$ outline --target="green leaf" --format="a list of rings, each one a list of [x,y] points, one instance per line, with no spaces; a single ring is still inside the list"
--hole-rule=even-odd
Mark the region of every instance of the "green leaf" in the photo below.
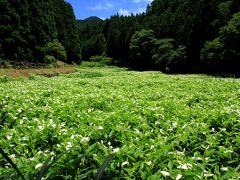
[[[100,168],[99,169],[95,179],[98,180],[100,180],[103,174],[105,169],[109,163],[113,158],[115,155],[116,154],[111,154],[104,162]]]
[[[17,167],[16,165],[8,156],[2,149],[1,147],[0,149],[0,153],[7,161],[17,172],[20,177],[24,180],[25,180],[24,176],[23,175]]]

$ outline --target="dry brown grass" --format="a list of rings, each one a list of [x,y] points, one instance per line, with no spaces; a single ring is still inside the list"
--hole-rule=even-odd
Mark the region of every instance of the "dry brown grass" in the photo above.
[[[16,78],[21,77],[25,78],[29,78],[29,76],[34,75],[40,75],[48,77],[58,76],[56,75],[61,74],[67,74],[72,73],[77,71],[77,69],[73,66],[62,67],[64,66],[56,68],[49,68],[31,69],[0,69],[0,76],[7,76]]]

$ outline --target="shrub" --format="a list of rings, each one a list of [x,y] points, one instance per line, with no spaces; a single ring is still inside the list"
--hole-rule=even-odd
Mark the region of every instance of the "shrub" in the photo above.
[[[45,55],[44,60],[44,62],[51,64],[56,62],[56,58],[54,56],[50,55]]]
[[[0,76],[0,83],[4,83],[9,81],[9,77],[5,76]]]
[[[90,59],[91,62],[97,62],[104,65],[112,65],[112,58],[104,56],[100,56],[99,55],[95,56],[91,56]]]
[[[67,58],[66,52],[64,46],[57,40],[53,40],[53,41],[46,44],[44,48],[44,52],[45,56],[44,60],[47,60],[44,62],[50,63],[55,63],[57,59],[58,60],[63,61],[65,62]],[[51,58],[54,57],[55,59]],[[49,61],[50,59],[50,62]]]

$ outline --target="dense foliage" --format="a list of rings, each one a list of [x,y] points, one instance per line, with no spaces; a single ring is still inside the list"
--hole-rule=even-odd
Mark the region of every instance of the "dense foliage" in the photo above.
[[[116,154],[105,170],[105,179],[159,179],[225,179],[238,179],[240,175],[239,167],[240,157],[240,113],[239,109],[240,87],[240,81],[236,79],[215,78],[199,75],[166,75],[156,72],[137,72],[116,68],[81,68],[77,73],[50,78],[38,77],[31,77],[31,80],[10,80],[6,78],[0,78],[0,146],[18,167],[26,179],[36,179],[44,163],[48,158],[49,164],[61,155],[58,161],[51,166],[45,174],[44,179],[81,179],[80,176],[89,179],[93,179],[106,158],[112,153]],[[16,173],[0,154],[0,179],[12,175],[12,179],[18,179]]]
[[[84,20],[77,20],[77,23],[80,35],[81,47],[81,51],[82,59],[85,60],[90,60],[88,59],[92,56],[105,54],[106,46],[105,38],[103,34],[103,31],[104,21],[97,17],[90,17]]]
[[[93,28],[104,35],[103,46],[106,47],[106,51],[101,51],[101,54],[105,54],[113,58],[116,65],[130,67],[134,69],[144,70],[149,69],[156,69],[163,70],[167,68],[172,72],[194,72],[215,73],[240,74],[239,67],[239,59],[240,49],[238,44],[240,36],[239,29],[239,18],[240,4],[238,0],[154,0],[147,8],[146,13],[134,16],[130,16],[126,17],[117,15],[112,16],[110,19],[105,20],[104,27],[93,26]],[[131,48],[132,38],[136,38],[136,31],[140,32],[144,35],[144,30],[153,30],[153,37],[160,42],[165,43],[161,48],[158,43],[150,48],[149,45],[152,39],[145,43],[145,48],[143,43],[138,51],[138,55],[134,56],[136,48]],[[88,32],[82,32],[80,36],[87,36]],[[144,51],[150,49],[147,57]],[[90,46],[92,48],[96,46],[96,42],[94,45]],[[149,31],[145,31],[147,37]],[[167,39],[172,39],[170,43]]]
[[[205,64],[205,67],[209,70],[214,70],[224,72],[230,72],[234,73],[235,72],[240,71],[240,43],[239,45],[240,39],[240,12],[235,14],[234,14],[233,18],[229,21],[227,25],[221,28],[220,29],[219,37],[213,40],[214,41],[207,42],[202,50],[202,56],[201,58],[204,63],[208,63],[209,64]],[[210,62],[208,61],[213,61],[213,63],[209,63]]]
[[[66,62],[80,62],[80,44],[78,30],[76,25],[75,18],[71,5],[63,0],[48,0],[44,1],[32,0],[0,0],[0,58],[4,60],[25,61],[33,61],[44,62],[47,58],[48,54],[45,54],[45,46],[57,39],[63,46],[66,52],[67,57],[60,59]],[[58,56],[54,56],[55,59],[58,59]]]
[[[18,61],[33,61],[48,62],[57,60],[59,58],[45,53],[45,47],[50,43],[56,40],[63,46],[67,57],[61,59],[69,63],[73,62],[80,63],[80,59],[89,60],[93,56],[106,56],[112,58],[114,65],[129,67],[133,69],[142,70],[160,70],[174,73],[183,72],[194,72],[222,74],[240,74],[239,67],[239,60],[240,49],[238,44],[240,38],[239,27],[239,19],[240,4],[238,0],[154,0],[147,8],[145,13],[136,15],[126,16],[113,15],[111,18],[104,20],[94,17],[76,21],[73,12],[71,5],[62,0],[49,0],[41,2],[34,0],[25,0],[21,1],[9,0],[1,0],[0,5],[0,58]],[[144,44],[132,44],[137,43],[137,35],[148,36],[148,31],[152,31],[152,39],[146,39]]]

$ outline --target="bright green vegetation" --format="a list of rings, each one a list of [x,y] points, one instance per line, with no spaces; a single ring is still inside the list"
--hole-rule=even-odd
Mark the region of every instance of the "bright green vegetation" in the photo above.
[[[26,179],[33,179],[39,174],[41,167],[50,156],[52,161],[57,155],[65,152],[55,164],[46,171],[45,178],[51,179],[56,178],[71,179],[81,176],[91,179],[95,177],[98,169],[110,154],[115,154],[104,172],[104,176],[109,178],[136,179],[217,179],[236,179],[240,177],[240,89],[240,80],[231,78],[227,79],[210,77],[203,75],[167,75],[156,72],[136,72],[118,68],[87,68],[81,68],[77,73],[50,78],[40,77],[33,77],[29,80],[15,80],[1,79],[0,88],[0,146],[9,156],[17,166]],[[0,154],[0,179],[12,172],[16,173]],[[12,179],[17,179],[15,174]]]

